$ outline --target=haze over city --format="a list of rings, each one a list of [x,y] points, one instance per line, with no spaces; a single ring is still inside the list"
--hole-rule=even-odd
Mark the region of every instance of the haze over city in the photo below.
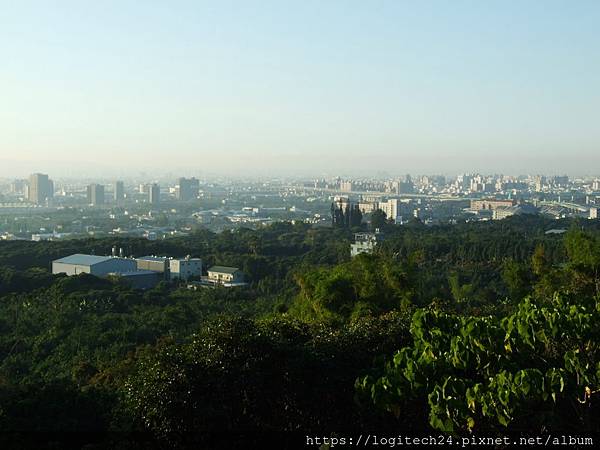
[[[137,2],[22,1],[2,4],[0,15],[0,177],[24,177],[37,170],[60,176],[87,176],[103,173],[214,173],[230,175],[372,175],[384,170],[393,174],[482,172],[592,175],[600,164],[600,127],[596,126],[600,112],[598,2],[453,2],[286,2]]]

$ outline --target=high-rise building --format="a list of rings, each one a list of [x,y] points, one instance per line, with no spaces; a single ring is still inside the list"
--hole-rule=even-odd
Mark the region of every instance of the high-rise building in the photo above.
[[[404,182],[399,182],[397,194],[410,194],[414,193],[414,184],[410,181],[406,181]]]
[[[38,174],[32,174],[29,178],[28,198],[30,202],[37,204],[42,204],[54,197],[54,184],[47,174]]]
[[[178,182],[179,184],[178,199],[182,201],[189,201],[194,199],[198,197],[199,191],[199,181],[195,178],[180,178]]]
[[[340,190],[344,192],[352,192],[354,189],[354,185],[352,181],[341,181],[340,184]]]
[[[104,204],[104,187],[105,186],[93,183],[87,187],[87,193],[88,203],[91,205],[96,206]]]
[[[546,178],[543,176],[542,176],[539,175],[534,178],[535,186],[535,191],[537,192],[542,192],[546,184]]]
[[[114,187],[113,198],[115,202],[120,202],[124,200],[124,185],[123,181],[117,181],[114,183]]]
[[[389,199],[385,202],[379,202],[378,208],[386,214],[386,219],[396,221],[399,215],[399,203],[398,199],[392,198],[394,199]]]
[[[160,199],[160,186],[156,183],[152,183],[154,184],[149,185],[148,195],[149,195],[148,199],[150,204],[156,205],[159,203]]]
[[[462,174],[458,176],[456,181],[458,186],[461,191],[466,191],[470,189],[473,176],[469,174]]]
[[[27,181],[22,179],[18,179],[13,181],[10,186],[10,193],[15,194],[25,194],[27,191]]]

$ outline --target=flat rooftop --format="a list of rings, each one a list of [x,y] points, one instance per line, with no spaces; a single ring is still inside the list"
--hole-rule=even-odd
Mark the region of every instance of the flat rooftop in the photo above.
[[[69,256],[59,259],[52,261],[57,263],[77,265],[90,266],[107,261],[114,258],[110,256],[101,256],[81,254],[74,254]]]

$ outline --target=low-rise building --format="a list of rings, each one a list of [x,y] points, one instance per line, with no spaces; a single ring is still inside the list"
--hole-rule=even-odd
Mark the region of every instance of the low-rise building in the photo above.
[[[229,285],[240,284],[244,284],[244,275],[242,271],[238,268],[234,267],[218,266],[213,266],[208,269],[208,277],[205,277],[204,281],[206,281],[212,284]]]
[[[376,230],[375,234],[370,232],[355,233],[354,238],[354,243],[351,244],[351,256],[354,257],[362,253],[372,253],[377,245],[383,240],[383,234]]]

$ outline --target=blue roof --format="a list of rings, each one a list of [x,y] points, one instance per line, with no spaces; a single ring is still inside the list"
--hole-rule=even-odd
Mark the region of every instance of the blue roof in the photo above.
[[[112,259],[112,257],[108,256],[101,256],[81,254],[74,254],[54,261],[52,262],[67,264],[87,266],[91,266]]]

